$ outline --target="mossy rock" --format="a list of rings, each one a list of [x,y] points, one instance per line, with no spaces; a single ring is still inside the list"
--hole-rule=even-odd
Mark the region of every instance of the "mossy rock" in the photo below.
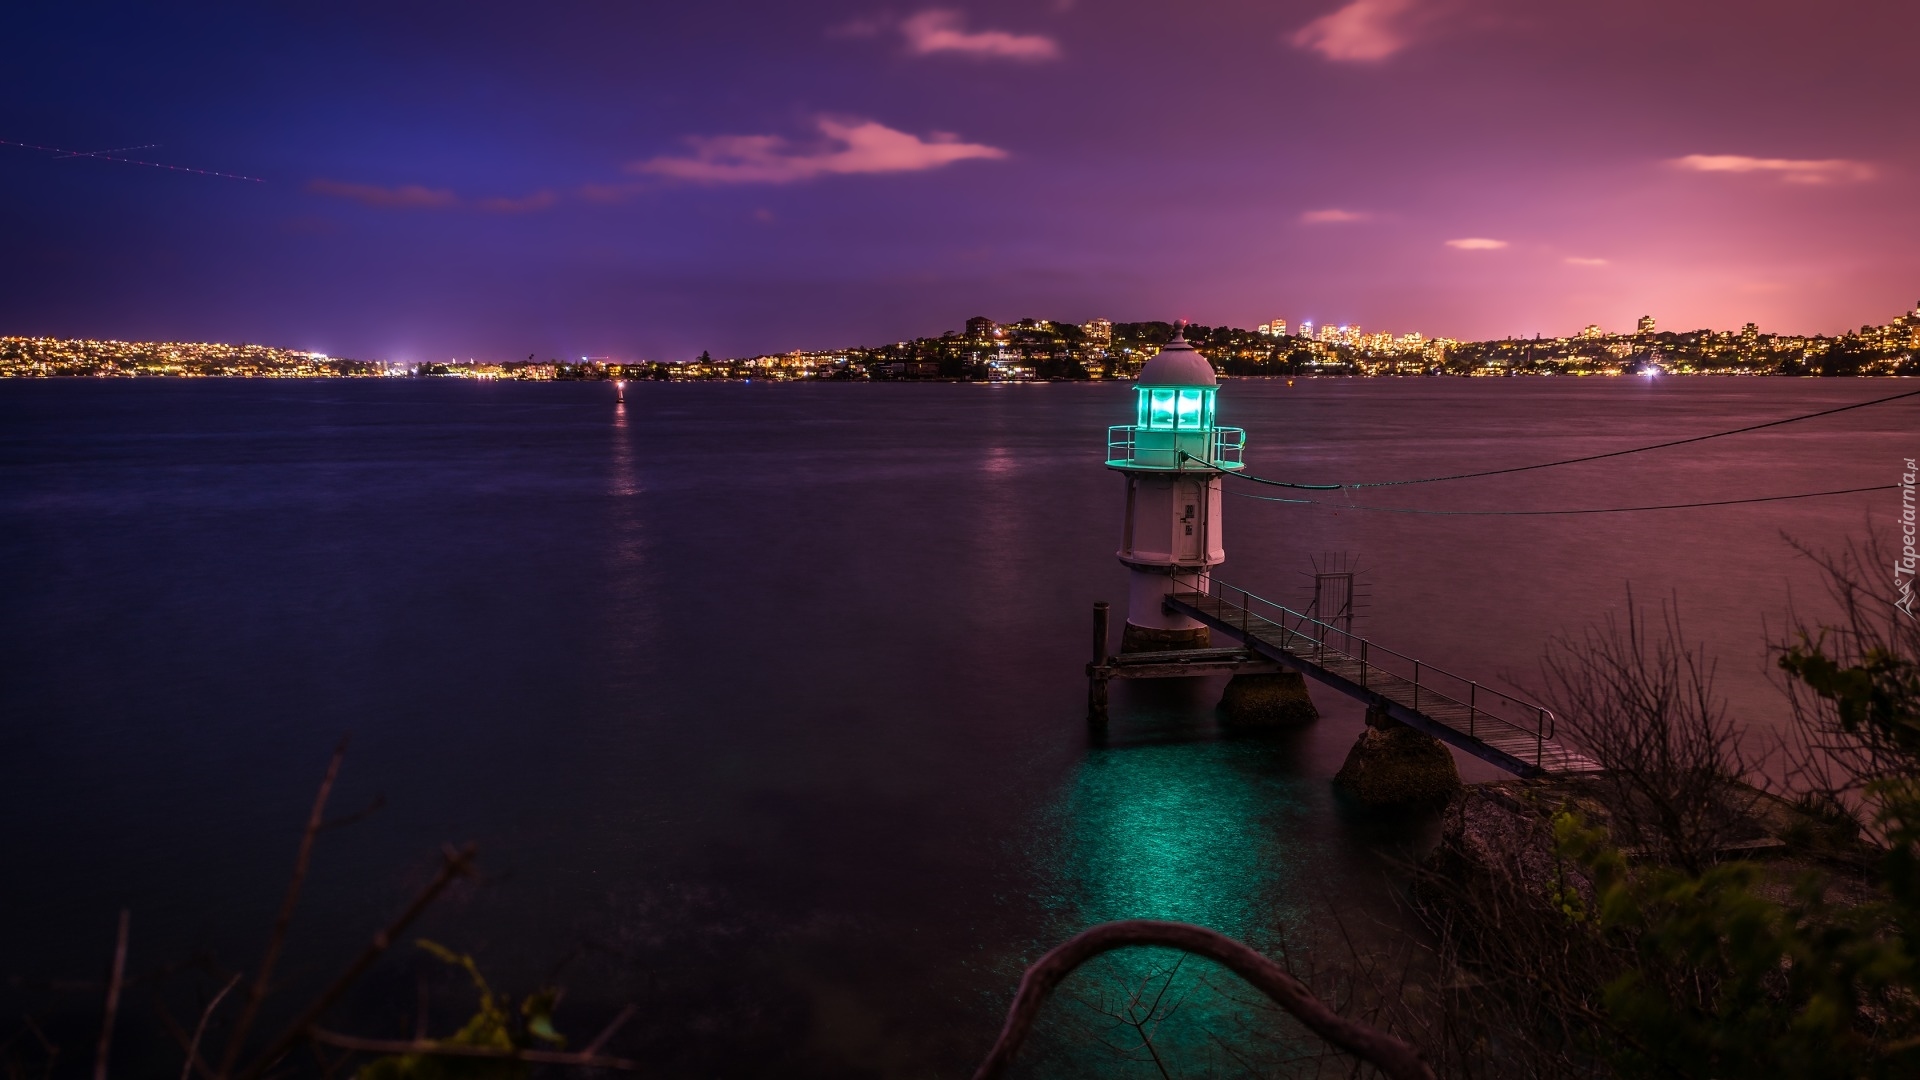
[[[1389,806],[1444,803],[1463,787],[1452,754],[1438,739],[1401,724],[1383,728],[1368,727],[1355,744],[1333,781],[1359,801],[1370,806]]]
[[[1203,626],[1181,629],[1169,629],[1142,627],[1129,622],[1124,625],[1121,646],[1121,653],[1174,651],[1210,648],[1210,632],[1208,627]]]
[[[1223,723],[1235,727],[1294,727],[1313,723],[1319,715],[1312,701],[1302,675],[1296,672],[1236,674],[1230,680],[1218,705]]]

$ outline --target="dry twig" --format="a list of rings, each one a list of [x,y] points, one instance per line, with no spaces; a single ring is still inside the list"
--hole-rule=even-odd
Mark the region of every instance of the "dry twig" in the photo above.
[[[116,945],[105,1002],[105,1009],[96,1058],[94,1074],[95,1080],[106,1080],[108,1073],[108,1059],[123,981],[128,947],[129,923],[129,911],[123,908],[119,914]]]
[[[637,1005],[628,1004],[614,1018],[581,1052],[584,1056],[595,1057],[606,1044],[638,1011]]]
[[[203,1035],[214,1012],[222,1001],[235,987],[241,980],[243,975],[236,973],[212,999],[204,1009],[185,1049],[185,1062],[182,1069],[181,1080],[190,1080],[196,1068],[206,1072],[206,1066],[199,1061],[198,1049]]]
[[[265,954],[230,1038],[218,1073],[223,1078],[231,1074],[244,1048],[244,1044],[270,987],[273,971],[285,942],[292,916],[309,869],[315,840],[324,825],[325,809],[351,737],[343,738],[336,748],[316,795],[302,838],[291,879],[273,927]]]
[[[241,1075],[244,1080],[255,1080],[306,1035],[323,1015],[412,922],[420,916],[455,879],[471,874],[476,848],[470,844],[458,850],[450,848],[444,851],[442,865],[434,878],[387,928],[377,933],[357,957]]]

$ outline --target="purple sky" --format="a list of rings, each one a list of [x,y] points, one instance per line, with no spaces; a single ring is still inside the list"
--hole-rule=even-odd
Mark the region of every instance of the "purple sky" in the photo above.
[[[1648,312],[1663,325],[1829,332],[1889,318],[1920,300],[1920,5],[1906,0],[1564,0],[1275,0],[1265,3],[1067,0],[890,7],[878,3],[308,2],[269,4],[20,3],[1,10],[0,139],[89,151],[157,143],[128,157],[264,178],[254,183],[0,145],[0,334],[257,341],[388,360],[600,355],[655,359],[881,341],[957,328],[967,316],[1197,320],[1250,326],[1276,316],[1465,338],[1624,327]]]

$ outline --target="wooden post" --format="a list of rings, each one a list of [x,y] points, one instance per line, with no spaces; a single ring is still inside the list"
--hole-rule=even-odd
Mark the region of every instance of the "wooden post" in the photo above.
[[[1089,680],[1088,693],[1088,723],[1095,725],[1104,725],[1107,720],[1107,680],[1105,669],[1108,658],[1108,641],[1109,603],[1100,600],[1093,605],[1093,638],[1092,659],[1088,669]]]

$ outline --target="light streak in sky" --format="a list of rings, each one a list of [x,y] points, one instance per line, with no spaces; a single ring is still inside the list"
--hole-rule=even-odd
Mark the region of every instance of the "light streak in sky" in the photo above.
[[[87,157],[102,160],[133,164],[179,172],[259,183],[266,183],[263,179],[231,173],[158,163],[136,159],[114,156],[123,151],[80,152],[40,145],[0,139],[0,145],[45,151],[60,157]],[[124,149],[143,149],[146,147],[132,147]]]
[[[160,144],[144,144],[137,146],[132,146],[92,152],[69,152],[56,155],[57,158],[76,157],[97,157],[156,147]]]

